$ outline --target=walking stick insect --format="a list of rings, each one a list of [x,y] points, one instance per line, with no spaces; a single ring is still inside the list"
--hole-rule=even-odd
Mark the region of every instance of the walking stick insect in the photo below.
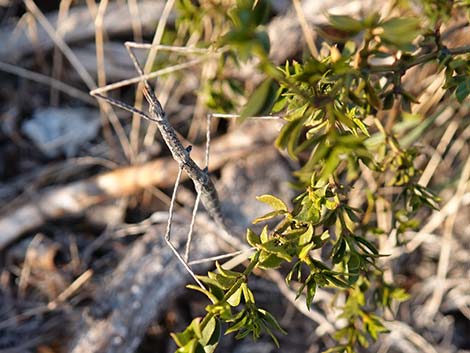
[[[143,93],[149,105],[149,111],[145,112],[118,100],[106,96],[105,93],[116,88],[126,85],[129,81],[109,85],[90,91],[91,95],[105,100],[111,104],[140,116],[156,124],[173,157],[179,166],[169,210],[169,215],[164,240],[178,259],[200,287],[206,288],[193,272],[188,264],[190,247],[194,225],[199,203],[202,202],[208,213],[218,227],[221,235],[232,242],[236,240],[236,245],[246,249],[246,245],[241,244],[236,238],[230,235],[223,218],[217,193],[208,171],[210,140],[210,124],[211,114],[207,118],[207,128],[205,154],[205,166],[202,170],[190,156],[191,146],[184,148],[169,120],[160,102],[151,87],[148,81],[153,74],[145,74],[134,53],[133,48],[150,49],[153,45],[126,42],[125,46],[139,75],[138,79],[130,82],[144,81]],[[171,241],[171,227],[176,195],[180,180],[183,171],[187,173],[189,177],[194,183],[197,194],[187,239],[184,256],[181,255]],[[207,50],[194,48],[188,51],[201,53],[207,53]],[[167,49],[175,47],[160,46],[160,48]],[[187,52],[189,48],[175,48],[182,50]],[[224,118],[233,116],[220,116]]]

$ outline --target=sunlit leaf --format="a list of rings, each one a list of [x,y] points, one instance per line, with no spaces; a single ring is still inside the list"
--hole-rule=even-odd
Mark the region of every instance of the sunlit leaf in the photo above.
[[[283,201],[276,197],[271,195],[265,194],[266,195],[257,196],[256,199],[268,205],[277,211],[283,211],[287,212],[287,210],[288,210],[286,205]]]

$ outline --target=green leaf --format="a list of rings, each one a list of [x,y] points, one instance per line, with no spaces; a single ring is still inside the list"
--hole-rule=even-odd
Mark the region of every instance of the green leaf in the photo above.
[[[278,244],[278,240],[277,239],[273,239],[261,244],[260,248],[269,253],[270,253],[274,254],[283,259],[289,262],[293,259],[292,258],[288,253],[284,247]]]
[[[391,297],[400,302],[408,300],[410,297],[410,295],[402,288],[394,288],[394,289],[391,294]]]
[[[363,237],[355,236],[354,235],[354,240],[359,243],[364,245],[372,254],[376,255],[380,254],[379,253],[377,249],[374,245],[364,238]]]
[[[273,208],[274,210],[287,212],[288,210],[286,205],[283,201],[279,199],[274,196],[267,194],[259,196],[256,197],[257,200],[266,204]]]
[[[205,353],[213,353],[217,346],[220,339],[221,333],[220,321],[215,318],[212,318],[202,331],[202,337],[200,341],[203,347]]]
[[[293,160],[297,160],[297,155],[293,153],[298,143],[303,126],[303,125],[308,118],[309,117],[304,114],[308,107],[308,103],[290,112],[285,119],[289,121],[282,127],[277,139],[275,143],[276,147],[283,149],[287,148],[290,153],[289,155]]]
[[[334,264],[341,262],[344,257],[345,252],[346,248],[346,242],[343,237],[340,237],[336,243],[333,249],[332,260]]]
[[[321,216],[321,210],[313,202],[307,193],[302,199],[300,203],[298,211],[295,217],[298,220],[306,222],[310,222],[314,224],[320,220]]]
[[[222,275],[218,274],[214,274],[213,277],[213,279],[215,279],[220,287],[221,287],[225,290],[229,289],[234,283],[236,280],[236,278],[232,278],[226,277]]]
[[[239,305],[241,300],[242,290],[241,286],[240,288],[238,288],[236,292],[227,299],[227,302],[233,307],[235,307]]]
[[[270,111],[274,102],[277,88],[274,84],[273,79],[266,79],[261,85],[257,87],[250,97],[248,101],[242,111],[240,115],[239,123],[241,123],[246,120],[246,118],[254,116],[265,111]]]
[[[470,94],[470,78],[467,78],[457,86],[457,88],[455,92],[455,95],[460,104],[461,103],[462,103],[465,98]]]
[[[243,315],[228,328],[225,332],[225,334],[229,334],[230,333],[235,332],[244,327],[245,327],[249,319],[248,315],[244,312],[246,311],[242,311]]]
[[[371,314],[363,317],[366,330],[369,333],[373,340],[377,340],[378,336],[379,333],[388,332],[390,331],[382,324],[380,318],[373,314]]]
[[[259,236],[250,229],[248,227],[246,238],[247,236],[247,241],[252,247],[256,247],[261,244],[261,241]]]
[[[269,254],[259,263],[259,267],[263,269],[274,269],[279,267],[280,265],[284,260],[281,258],[274,254]]]
[[[268,226],[264,226],[260,235],[261,244],[262,243],[266,243],[269,239],[268,230]]]
[[[320,235],[314,236],[313,239],[315,245],[314,249],[316,249],[321,248],[330,237],[329,231],[327,230],[326,230]]]
[[[298,144],[301,133],[304,127],[304,123],[307,118],[308,117],[303,117],[297,121],[297,123],[292,130],[291,135],[287,143],[287,151],[289,156],[294,160],[298,160],[298,157],[296,151],[298,148]]]
[[[297,261],[294,265],[289,272],[286,277],[286,282],[288,285],[291,281],[295,273],[295,275],[298,280],[300,280],[302,275],[302,265],[301,261]]]
[[[347,32],[352,36],[356,34],[362,30],[363,29],[363,25],[360,21],[353,18],[349,16],[341,15],[329,15],[328,18],[328,22],[334,27],[342,31]]]
[[[307,229],[299,238],[299,245],[301,246],[305,245],[310,242],[312,241],[314,231],[312,225],[310,224]]]
[[[356,253],[352,252],[348,261],[348,281],[351,285],[356,282],[359,278],[359,273],[361,262],[360,256]]]
[[[360,129],[367,137],[370,137],[370,135],[367,129],[367,128],[363,122],[358,118],[353,118],[352,120]]]
[[[193,323],[196,321],[200,322],[201,318],[195,318],[191,323],[183,332],[177,333],[172,333],[171,335],[176,344],[180,347],[182,347],[189,343],[191,340],[195,338],[195,334],[193,330],[194,326]]]
[[[219,273],[223,276],[227,278],[235,279],[240,277],[242,275],[240,272],[229,270],[223,268],[217,260],[216,262],[216,267]]]
[[[350,252],[350,257],[348,261],[348,272],[351,273],[357,273],[360,267],[361,262],[360,259],[359,255],[353,252],[351,254]]]
[[[207,290],[200,287],[196,285],[188,284],[186,287],[200,292],[207,296],[211,301],[214,304],[218,302],[219,300],[216,296]]]
[[[420,18],[414,17],[402,18],[393,18],[380,24],[384,32],[379,35],[385,41],[398,46],[403,46],[411,43],[422,31],[420,27],[421,22]]]
[[[273,218],[280,215],[285,214],[285,212],[283,211],[273,211],[257,218],[252,221],[253,224],[257,224]]]
[[[369,80],[365,80],[365,84],[364,89],[367,94],[367,99],[370,105],[378,109],[380,109],[382,103],[379,98],[375,90],[372,86],[370,81]],[[365,134],[368,136],[368,133]]]
[[[284,334],[288,334],[287,333],[280,325],[273,315],[269,312],[265,310],[260,308],[258,311],[264,320],[265,321],[272,327],[278,331]]]
[[[248,287],[246,283],[242,283],[241,287],[243,294],[245,302],[246,303],[250,303],[254,304],[255,303],[255,299],[253,294],[249,288]]]
[[[323,273],[323,274],[326,279],[337,287],[346,288],[350,287],[350,285],[349,284],[338,277],[335,276],[331,274]]]
[[[301,250],[298,255],[299,259],[305,260],[308,256],[309,253],[313,248],[315,244],[313,243],[308,243],[307,245],[303,246]]]
[[[316,292],[317,286],[316,282],[313,278],[308,284],[307,286],[307,290],[306,301],[307,309],[310,310],[311,305],[313,301]]]

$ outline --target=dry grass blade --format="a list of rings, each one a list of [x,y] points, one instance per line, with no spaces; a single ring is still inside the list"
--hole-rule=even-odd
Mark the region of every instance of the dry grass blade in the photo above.
[[[88,94],[61,81],[55,79],[45,75],[21,68],[17,66],[2,62],[0,62],[0,70],[19,76],[32,81],[47,85],[68,95],[72,97],[80,100],[86,103],[95,105],[96,101],[91,98]]]
[[[52,77],[55,79],[59,79],[63,68],[63,58],[59,48],[56,46],[54,46],[53,58],[52,71]],[[64,0],[60,2],[59,11],[57,21],[57,26],[59,33],[63,23],[64,23],[67,17],[70,7],[72,4],[72,0]],[[51,87],[50,96],[50,101],[52,106],[56,106],[59,102],[59,98],[58,91],[53,87]]]
[[[95,89],[96,85],[94,81],[73,52],[61,36],[52,26],[42,12],[32,0],[23,0],[27,8],[35,17],[55,43],[72,65],[90,90]],[[110,120],[118,136],[124,151],[128,159],[131,159],[132,155],[129,142],[124,130],[117,117],[108,104],[100,104],[100,106],[106,114],[106,115]]]
[[[441,304],[445,289],[444,282],[446,278],[449,267],[450,261],[453,231],[457,215],[457,212],[454,212],[448,216],[444,224],[443,236],[441,243],[441,249],[439,258],[436,282],[432,298],[428,303],[425,310],[426,315],[430,318],[434,317]],[[460,204],[461,201],[469,184],[470,176],[470,155],[465,162],[457,188],[456,192],[457,204]]]
[[[161,42],[168,19],[175,2],[175,0],[166,1],[166,3],[159,21],[157,27],[152,43],[154,46],[150,48],[148,56],[144,66],[143,72],[146,73],[150,72],[156,57],[158,49],[157,45],[158,46]],[[130,138],[131,144],[133,150],[137,155],[139,148],[139,139],[140,123],[140,119],[137,119],[137,115],[133,113],[131,132]],[[139,83],[136,93],[135,99],[134,106],[139,109],[142,107],[142,85],[143,84]]]

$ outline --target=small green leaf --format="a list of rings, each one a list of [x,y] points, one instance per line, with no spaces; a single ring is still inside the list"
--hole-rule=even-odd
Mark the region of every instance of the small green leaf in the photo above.
[[[460,104],[461,103],[462,103],[465,98],[470,94],[470,78],[467,78],[457,86],[457,88],[455,92],[455,95]]]
[[[359,32],[363,29],[363,25],[360,21],[353,18],[349,16],[341,15],[329,15],[328,17],[328,21],[333,27],[345,32],[347,32],[352,35],[354,35]]]
[[[272,79],[267,79],[252,93],[248,101],[240,114],[240,118],[239,122],[241,123],[249,117],[254,116],[265,111],[270,111],[274,103],[277,89]]]
[[[184,346],[193,339],[195,338],[194,333],[190,324],[183,332],[177,333],[172,333],[171,335],[176,344],[180,347]],[[200,321],[200,318],[196,318],[192,321],[194,322],[194,321],[199,319]]]
[[[220,286],[221,287],[225,290],[229,289],[234,283],[236,280],[236,278],[232,278],[226,277],[222,275],[218,274],[214,274],[214,278],[217,282],[219,287]]]
[[[345,252],[346,248],[346,242],[343,237],[339,238],[334,247],[333,250],[332,260],[334,264],[341,262],[344,257]]]
[[[225,332],[225,334],[227,334],[238,331],[240,329],[246,326],[246,322],[247,323],[249,318],[247,314],[245,314],[242,316],[229,327]],[[240,312],[243,313],[245,313],[245,311]]]
[[[233,307],[235,307],[239,305],[241,300],[242,290],[241,286],[236,292],[227,299],[227,302]]]
[[[247,242],[253,247],[257,247],[261,242],[260,237],[250,229],[248,227],[247,232]]]
[[[278,322],[273,315],[269,312],[263,309],[258,309],[258,311],[261,315],[264,320],[272,327],[278,331],[284,334],[287,334],[287,332],[280,326]]]
[[[335,276],[331,274],[324,273],[324,277],[330,282],[336,286],[339,287],[343,288],[347,288],[350,286],[349,284],[338,277]]]
[[[281,215],[285,213],[284,211],[273,211],[257,218],[252,221],[253,224],[257,224],[273,218],[277,216]]]
[[[253,294],[249,288],[248,287],[246,283],[242,283],[241,287],[243,294],[245,302],[246,303],[250,303],[254,304],[255,303],[255,299]]]
[[[379,253],[377,249],[374,245],[364,238],[363,237],[355,236],[354,237],[355,241],[359,243],[364,245],[367,249],[375,255],[378,255]]]
[[[195,290],[200,292],[207,296],[211,301],[211,302],[215,304],[220,300],[218,298],[207,290],[204,289],[196,285],[194,285],[190,284],[186,286],[187,288]]]
[[[310,224],[307,229],[299,238],[299,245],[301,246],[305,245],[311,241],[313,237],[313,233],[314,233],[312,225]]]
[[[279,211],[283,211],[287,212],[288,210],[286,205],[283,201],[276,197],[268,194],[264,194],[266,195],[256,196],[257,200],[266,204],[273,208],[274,210]]]
[[[312,303],[316,292],[317,286],[317,285],[314,279],[308,282],[307,289],[306,301],[307,309],[311,310],[310,309]]]
[[[220,322],[216,318],[212,318],[202,331],[202,337],[200,341],[203,347],[205,353],[213,353],[217,346],[220,339],[221,331]]]
[[[389,20],[382,23],[381,26],[384,32],[379,35],[385,41],[398,46],[403,46],[409,44],[421,33],[421,27],[420,29],[421,19],[413,17],[403,17],[399,18],[393,18]]]
[[[289,148],[289,151],[293,151],[297,145],[304,122],[307,118],[299,117],[299,118],[289,121],[282,127],[280,132],[277,138],[275,143],[276,147],[282,149]],[[294,154],[289,154],[289,157],[293,159],[293,160],[297,160],[297,156]]]
[[[410,295],[402,288],[396,288],[392,291],[391,296],[391,297],[400,302],[408,300],[410,297]]]
[[[280,265],[284,260],[281,258],[274,254],[269,254],[259,263],[259,267],[263,269],[274,269],[279,267]]]
[[[352,118],[353,121],[367,137],[370,137],[369,130],[368,132],[367,128],[363,122],[358,118]]]
[[[301,250],[298,255],[299,259],[305,260],[308,256],[309,253],[313,248],[315,244],[313,243],[308,243],[307,245],[303,246]]]
[[[216,267],[219,273],[223,276],[227,278],[235,279],[240,277],[241,275],[242,274],[236,271],[228,270],[223,268],[217,260],[216,262]]]
[[[293,259],[292,258],[288,253],[285,248],[277,243],[277,239],[273,239],[261,244],[260,248],[269,253],[270,253],[274,254],[283,259],[289,262]]]
[[[269,239],[268,230],[268,226],[264,226],[262,231],[260,235],[261,244],[262,243],[266,243]]]
[[[369,103],[370,104],[374,107],[378,109],[380,109],[382,105],[382,103],[379,98],[375,90],[372,86],[370,81],[369,80],[365,80],[365,84],[364,89],[367,94],[367,99]],[[368,135],[368,133],[365,134]]]

